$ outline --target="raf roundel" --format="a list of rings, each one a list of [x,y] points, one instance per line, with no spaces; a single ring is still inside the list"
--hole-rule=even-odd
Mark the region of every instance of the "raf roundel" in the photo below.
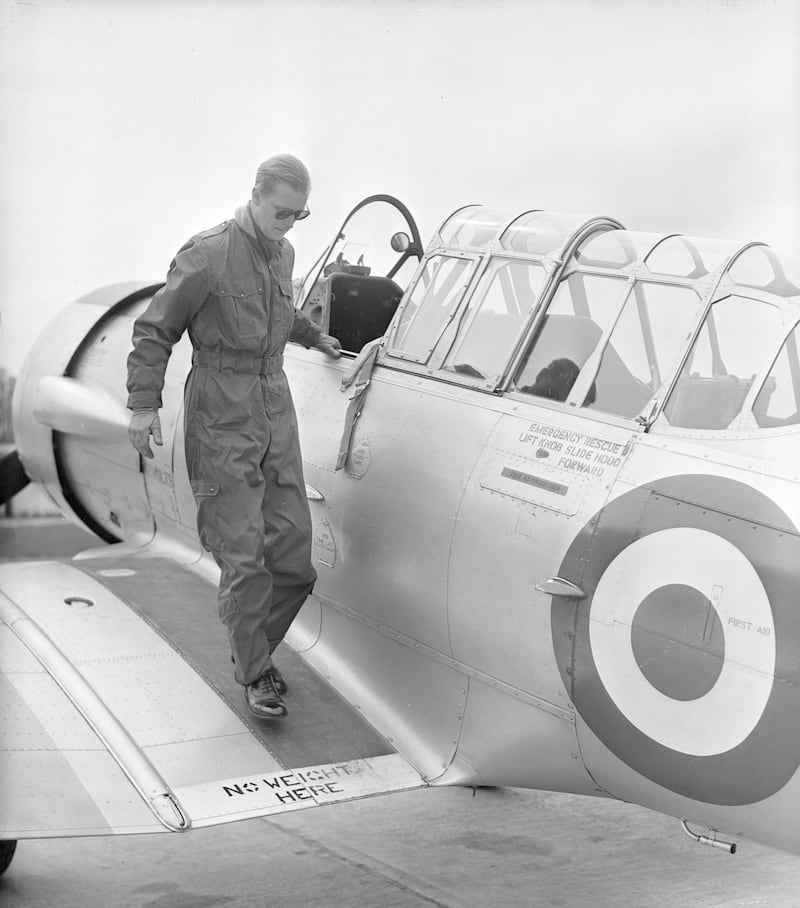
[[[755,803],[782,789],[800,765],[800,722],[793,692],[800,683],[800,666],[794,663],[788,646],[799,630],[792,575],[800,559],[800,536],[787,515],[763,494],[737,481],[718,477],[689,475],[670,477],[629,492],[612,501],[583,528],[564,557],[559,575],[579,581],[588,594],[573,614],[561,599],[553,598],[552,619],[554,647],[564,682],[582,719],[609,750],[637,772],[668,789],[696,800],[728,805]]]

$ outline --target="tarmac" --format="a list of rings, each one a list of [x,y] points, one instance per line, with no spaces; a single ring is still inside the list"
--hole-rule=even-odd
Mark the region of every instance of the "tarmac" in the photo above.
[[[800,857],[742,840],[734,856],[695,843],[683,833],[678,820],[626,803],[556,793],[509,789],[435,788],[398,793],[178,834],[20,841],[12,865],[0,879],[1,908],[205,908],[249,906],[284,908],[511,908],[557,906],[561,908],[687,908],[763,906],[767,908],[800,908]],[[79,530],[55,519],[0,520],[0,558],[66,557],[97,542]]]

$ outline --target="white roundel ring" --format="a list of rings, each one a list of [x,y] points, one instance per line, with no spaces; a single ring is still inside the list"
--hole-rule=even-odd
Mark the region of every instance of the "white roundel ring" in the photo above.
[[[557,574],[587,591],[583,600],[553,596],[550,612],[553,649],[559,672],[577,713],[576,729],[588,771],[613,783],[625,769],[613,766],[613,758],[662,787],[698,801],[723,805],[755,804],[784,788],[800,769],[800,664],[796,649],[800,626],[797,569],[800,559],[800,530],[778,503],[746,482],[707,474],[669,475],[628,491],[611,500],[581,528],[563,558]]]
[[[739,745],[757,726],[771,693],[775,663],[775,636],[768,596],[755,570],[742,553],[727,540],[704,530],[684,527],[661,530],[634,541],[617,555],[603,573],[592,600],[589,626],[591,647],[599,676],[619,710],[644,734],[667,747],[686,754],[707,755],[723,753]],[[720,675],[710,691],[694,700],[677,700],[656,689],[643,674],[631,645],[631,632],[638,607],[654,589],[678,583],[699,591],[712,605],[725,632],[725,659]],[[735,624],[745,614],[753,625],[768,629],[768,633],[743,633]]]

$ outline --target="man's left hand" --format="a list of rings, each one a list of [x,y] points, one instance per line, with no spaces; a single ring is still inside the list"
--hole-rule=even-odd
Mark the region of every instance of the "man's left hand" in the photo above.
[[[316,349],[321,351],[331,358],[339,358],[341,355],[341,345],[338,339],[328,334],[322,334],[318,342],[314,345]]]

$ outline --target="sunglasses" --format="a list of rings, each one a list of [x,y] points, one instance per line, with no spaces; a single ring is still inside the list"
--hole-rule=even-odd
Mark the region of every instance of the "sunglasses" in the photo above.
[[[306,218],[310,215],[310,210],[306,209],[298,210],[293,210],[288,208],[276,207],[275,210],[274,217],[279,220],[283,220],[293,216],[295,220],[302,220]]]

